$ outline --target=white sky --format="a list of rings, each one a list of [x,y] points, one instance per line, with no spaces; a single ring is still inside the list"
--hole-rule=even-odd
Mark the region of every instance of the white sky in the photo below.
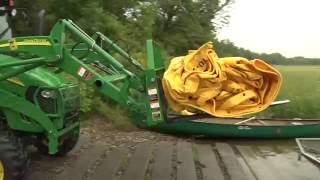
[[[313,57],[320,57],[320,0],[236,0],[230,11],[230,24],[223,28],[218,35],[219,39],[229,39],[236,45],[259,53],[266,52],[266,53],[279,52],[288,57],[298,56]]]

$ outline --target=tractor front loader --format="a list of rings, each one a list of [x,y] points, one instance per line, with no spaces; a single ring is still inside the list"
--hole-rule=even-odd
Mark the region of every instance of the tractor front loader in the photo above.
[[[150,127],[165,121],[161,105],[164,101],[161,85],[159,78],[164,71],[163,61],[160,57],[159,51],[152,41],[148,41],[148,54],[150,62],[148,68],[144,69],[140,63],[134,59],[104,35],[98,32],[91,37],[86,34],[70,20],[60,20],[54,27],[49,36],[19,37],[0,41],[0,175],[0,180],[7,179],[18,179],[22,177],[28,163],[28,158],[24,148],[28,145],[33,144],[38,147],[40,153],[52,155],[66,155],[75,145],[79,136],[79,90],[78,85],[66,80],[61,72],[67,73],[94,87],[102,95],[113,100],[129,110],[134,123],[139,126]],[[114,58],[114,54],[117,54],[130,62],[134,68],[136,72],[129,71],[119,61]]]

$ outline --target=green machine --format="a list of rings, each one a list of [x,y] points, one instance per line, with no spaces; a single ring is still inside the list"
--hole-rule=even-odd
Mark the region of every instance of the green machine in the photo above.
[[[18,179],[23,176],[23,171],[28,163],[28,159],[24,147],[34,142],[40,152],[52,155],[63,155],[69,152],[75,145],[79,136],[79,90],[78,85],[73,84],[63,78],[62,72],[67,73],[94,87],[100,94],[113,100],[129,110],[134,123],[139,126],[150,127],[154,126],[165,121],[164,110],[161,109],[164,97],[159,86],[160,79],[158,78],[164,71],[163,61],[156,46],[152,41],[148,41],[149,67],[145,69],[136,61],[104,35],[98,32],[91,38],[70,20],[61,20],[54,27],[49,36],[21,37],[0,41],[0,164],[0,180],[7,179]],[[121,56],[132,64],[136,72],[130,71],[115,59],[111,52]]]

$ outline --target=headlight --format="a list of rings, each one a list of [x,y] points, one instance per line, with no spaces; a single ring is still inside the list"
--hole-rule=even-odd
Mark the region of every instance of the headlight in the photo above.
[[[41,92],[41,96],[45,98],[55,98],[57,94],[56,95],[56,91],[52,90],[44,90],[42,91]]]

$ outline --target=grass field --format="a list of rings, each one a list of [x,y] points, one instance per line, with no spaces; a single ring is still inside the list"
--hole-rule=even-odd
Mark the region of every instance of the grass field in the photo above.
[[[284,105],[272,107],[263,112],[256,115],[265,117],[294,118],[320,118],[320,66],[275,66],[282,73],[284,80],[280,94],[278,97],[278,100],[290,99],[291,103]]]

